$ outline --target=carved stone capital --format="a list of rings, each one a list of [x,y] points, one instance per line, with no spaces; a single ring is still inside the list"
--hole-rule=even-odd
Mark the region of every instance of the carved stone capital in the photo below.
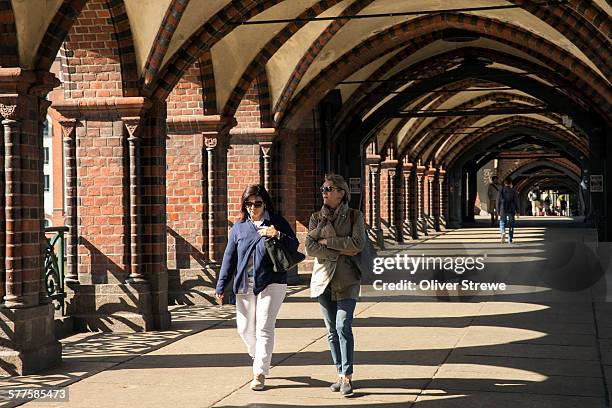
[[[137,116],[133,117],[124,117],[123,116],[122,121],[128,132],[129,136],[128,140],[134,141],[134,139],[138,138],[137,131],[139,130],[141,123],[141,117]]]
[[[260,142],[259,144],[264,158],[268,158],[270,157],[270,153],[273,146],[273,142]]]
[[[11,120],[17,120],[17,105],[7,105],[0,103],[0,117],[1,115],[4,119]]]
[[[204,140],[205,147],[210,150],[214,149],[217,146],[218,142],[218,138],[214,137],[205,137]]]
[[[75,119],[60,119],[58,122],[60,125],[62,129],[62,134],[65,142],[75,138],[76,132],[75,132],[78,121]]]

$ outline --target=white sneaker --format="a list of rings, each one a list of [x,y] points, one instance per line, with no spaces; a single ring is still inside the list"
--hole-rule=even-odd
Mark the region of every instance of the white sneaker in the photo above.
[[[251,390],[258,391],[260,391],[264,389],[265,377],[262,373],[258,375],[254,376],[254,378],[251,382],[250,386]]]

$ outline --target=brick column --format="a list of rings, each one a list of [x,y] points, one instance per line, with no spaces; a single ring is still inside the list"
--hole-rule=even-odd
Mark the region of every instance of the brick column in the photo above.
[[[371,203],[372,227],[375,239],[379,246],[383,246],[383,236],[381,226],[380,201],[380,164],[371,164],[369,165],[371,184],[371,192],[372,196]]]
[[[433,215],[434,227],[435,231],[441,231],[440,220],[440,190],[439,173],[439,169],[434,168],[433,184],[432,188],[433,202]]]
[[[414,193],[413,164],[409,162],[408,157],[405,157],[402,163],[403,191],[404,217],[404,226],[405,236],[414,239],[418,239],[418,232],[415,221],[416,215],[415,200]]]
[[[394,156],[394,151],[391,146],[387,151],[386,159],[380,165],[381,172],[380,179],[380,198],[379,203],[382,208],[379,211],[381,219],[385,221],[385,225],[382,226],[383,237],[385,240],[396,241],[398,240],[396,204],[396,189],[397,185],[396,180],[398,162]]]
[[[78,120],[79,124],[76,128],[76,152],[66,159],[75,161],[76,172],[70,171],[71,165],[67,165],[68,188],[73,188],[73,192],[67,192],[68,198],[79,206],[75,210],[69,210],[68,217],[75,226],[70,232],[73,242],[78,242],[78,283],[67,296],[67,313],[73,317],[78,330],[133,331],[169,328],[170,319],[167,307],[166,209],[165,204],[166,139],[165,104],[155,103],[141,97],[117,97],[68,100],[55,103],[54,108],[67,120]],[[69,252],[69,258],[75,259],[75,252]]]
[[[426,167],[419,162],[416,168],[417,192],[417,222],[420,230],[425,236],[429,235],[427,228],[427,221],[425,213],[425,177]]]
[[[448,203],[447,186],[446,171],[443,167],[439,167],[437,175],[438,175],[438,186],[439,200],[438,198],[439,206],[439,218],[440,230],[446,230],[448,215],[447,217]]]
[[[439,231],[439,227],[436,226],[437,219],[436,215],[437,209],[436,210],[435,187],[435,183],[436,169],[430,165],[426,172],[427,185],[428,201],[427,221],[428,228],[434,229],[435,231]]]
[[[68,228],[66,253],[67,265],[65,280],[66,284],[75,284],[79,282],[78,273],[78,215],[77,210],[78,206],[77,199],[77,168],[76,145],[76,132],[77,120],[73,119],[64,119],[59,121],[62,129],[64,148],[64,160],[66,192],[65,200],[66,204],[65,220],[64,223]]]
[[[1,145],[3,171],[1,181],[3,213],[0,217],[3,235],[0,240],[2,257],[0,268],[5,273],[0,275],[4,302],[0,312],[0,325],[4,328],[0,334],[0,373],[11,375],[25,375],[61,363],[61,346],[55,337],[53,321],[54,307],[44,295],[44,253],[42,245],[44,213],[43,202],[43,158],[41,117],[45,116],[48,104],[44,96],[60,82],[50,73],[26,71],[18,68],[0,68],[0,120],[2,138]]]

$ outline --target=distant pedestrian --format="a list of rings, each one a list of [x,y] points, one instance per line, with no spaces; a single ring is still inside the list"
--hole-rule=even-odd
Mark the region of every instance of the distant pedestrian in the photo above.
[[[488,202],[488,211],[491,217],[491,225],[493,228],[498,220],[498,210],[496,207],[496,201],[499,190],[498,180],[498,176],[493,176],[487,190]]]
[[[566,216],[569,214],[566,214],[567,210],[567,202],[563,196],[560,199],[560,212],[562,216]]]
[[[537,216],[538,214],[538,203],[539,205],[538,199],[538,195],[535,191],[531,191],[528,196],[531,206],[531,212],[532,216]]]
[[[549,215],[551,206],[551,200],[549,195],[547,194],[544,199],[544,214],[545,216]]]
[[[500,216],[499,221],[499,226],[501,238],[501,243],[505,243],[505,226],[508,225],[508,243],[512,244],[513,242],[514,229],[515,221],[518,217],[519,199],[517,191],[512,186],[512,180],[509,176],[504,181],[504,185],[498,194],[496,201]]]

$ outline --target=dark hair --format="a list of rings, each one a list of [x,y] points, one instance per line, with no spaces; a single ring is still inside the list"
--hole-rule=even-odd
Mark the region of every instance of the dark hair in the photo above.
[[[504,179],[504,184],[508,185],[512,185],[513,183],[513,181],[511,177],[509,176]]]
[[[250,196],[259,196],[263,199],[265,206],[266,210],[270,213],[274,213],[274,210],[271,198],[264,186],[260,184],[253,184],[246,187],[242,195],[241,202],[241,215],[240,220],[244,221],[248,219],[248,214],[245,203]]]

